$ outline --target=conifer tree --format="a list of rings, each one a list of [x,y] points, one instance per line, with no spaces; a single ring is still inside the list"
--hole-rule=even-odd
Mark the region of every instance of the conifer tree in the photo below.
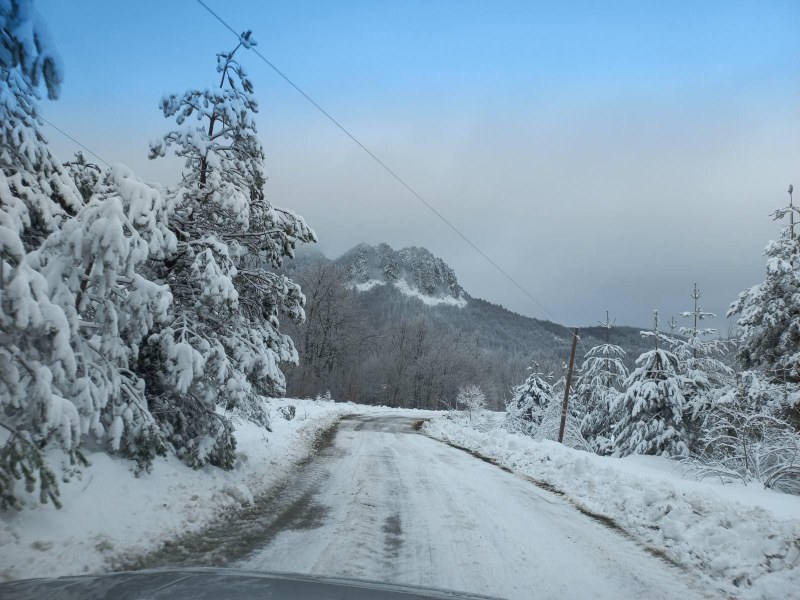
[[[717,330],[712,328],[701,328],[701,321],[716,318],[716,314],[703,311],[699,303],[702,295],[695,282],[691,295],[694,305],[693,310],[682,312],[681,317],[692,320],[692,325],[688,327],[681,327],[680,332],[685,339],[674,339],[673,344],[675,353],[679,360],[681,372],[684,378],[685,396],[687,403],[687,417],[690,421],[697,420],[700,414],[709,408],[730,382],[733,371],[718,358],[726,349],[723,341],[716,339],[705,339],[716,334]]]
[[[168,213],[166,203],[159,190],[139,180],[125,166],[108,168],[84,206],[57,231],[51,234],[30,257],[31,264],[47,278],[50,297],[64,311],[70,326],[70,336],[77,363],[76,373],[63,388],[81,418],[81,434],[91,434],[113,451],[135,459],[139,469],[147,469],[156,455],[165,454],[166,444],[149,410],[144,381],[133,371],[141,345],[155,324],[167,320],[172,297],[167,286],[153,282],[142,275],[147,260],[162,260],[174,253],[176,245],[175,236],[168,228]]]
[[[38,103],[42,84],[50,100],[58,97],[63,76],[63,68],[46,27],[30,0],[6,0],[0,4],[0,104],[0,170],[4,179],[0,201],[0,208],[5,214],[2,225],[15,231],[21,238],[26,250],[35,249],[48,234],[58,229],[67,217],[75,214],[82,203],[80,194],[61,164],[51,153],[43,133]]]
[[[800,382],[800,271],[800,248],[794,228],[794,217],[800,210],[793,205],[792,194],[793,188],[789,187],[789,205],[774,212],[773,217],[777,222],[789,215],[791,223],[782,225],[779,238],[766,246],[765,253],[767,257],[766,274],[764,281],[740,293],[728,310],[727,317],[738,315],[737,323],[740,339],[737,357],[744,369],[762,368],[775,381]]]
[[[315,233],[293,212],[273,206],[263,193],[266,180],[263,149],[257,135],[254,115],[258,109],[251,82],[237,57],[237,51],[256,44],[247,31],[234,50],[217,55],[218,87],[165,96],[160,103],[164,117],[174,118],[179,127],[151,145],[150,158],[164,156],[169,148],[186,160],[181,183],[167,192],[175,211],[170,224],[177,237],[177,252],[156,266],[155,275],[170,285],[175,303],[171,320],[150,337],[140,364],[149,389],[164,411],[159,411],[167,435],[185,461],[194,466],[209,463],[229,468],[233,464],[234,446],[230,421],[216,412],[216,405],[267,424],[267,415],[259,395],[282,395],[286,384],[279,363],[297,361],[297,353],[291,339],[280,331],[279,316],[302,321],[304,299],[299,286],[275,270],[287,256],[292,256],[297,243],[316,241]]]
[[[554,396],[552,386],[545,380],[546,375],[542,373],[538,364],[534,361],[532,366],[528,369],[531,373],[523,384],[512,389],[513,396],[506,408],[508,423],[512,429],[531,435],[541,423],[547,407],[552,404]]]
[[[30,265],[27,252],[38,247],[46,235],[56,230],[80,205],[80,197],[71,180],[51,154],[42,135],[37,102],[42,84],[51,100],[57,98],[63,74],[59,60],[44,24],[29,0],[5,0],[0,3],[0,508],[20,507],[22,494],[16,484],[22,480],[28,493],[38,489],[40,501],[59,505],[56,476],[46,462],[42,449],[49,443],[58,444],[74,459],[80,439],[80,418],[74,405],[66,399],[69,379],[75,374],[76,362],[70,343],[70,328],[64,312],[50,300],[47,280]]]
[[[682,455],[688,454],[687,433],[683,418],[684,405],[683,380],[679,372],[678,358],[664,347],[671,341],[659,331],[658,312],[654,310],[654,328],[650,331],[643,331],[642,336],[654,340],[654,349],[642,354],[636,361],[636,368],[624,382],[625,392],[619,397],[616,408],[619,412],[621,420],[614,426],[614,454],[621,457],[629,454]]]
[[[612,409],[616,404],[616,399],[622,384],[629,374],[623,362],[625,352],[621,347],[610,343],[610,334],[615,320],[611,320],[607,311],[605,322],[598,323],[606,330],[606,343],[592,347],[586,354],[576,384],[575,398],[581,415],[581,433],[597,453],[603,454],[610,453],[612,446],[612,430],[613,420]]]
[[[103,171],[97,164],[89,162],[81,151],[77,151],[72,161],[65,162],[63,166],[73,181],[83,200],[87,202],[94,192],[96,186],[101,178]]]

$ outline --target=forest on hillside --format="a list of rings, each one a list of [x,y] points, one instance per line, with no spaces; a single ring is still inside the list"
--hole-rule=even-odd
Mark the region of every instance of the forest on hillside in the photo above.
[[[428,282],[426,291],[446,293],[451,289],[468,300],[461,306],[446,304],[430,305],[406,295],[391,285],[376,285],[360,292],[353,286],[354,281],[375,281],[384,274],[353,260],[352,255],[362,244],[338,259],[329,259],[318,252],[307,252],[286,263],[283,269],[300,284],[306,297],[305,321],[286,325],[298,349],[299,364],[286,366],[288,394],[299,397],[314,397],[320,394],[367,404],[430,409],[453,407],[459,389],[466,385],[479,385],[484,392],[490,409],[503,410],[512,395],[512,388],[527,377],[529,366],[534,362],[554,383],[565,376],[571,343],[570,331],[562,325],[521,315],[494,303],[465,294],[447,265],[422,264],[403,275],[416,286]],[[621,359],[626,368],[632,368],[637,357],[650,346],[635,327],[605,328],[598,324],[580,329],[579,360],[596,344],[611,343],[625,349]],[[674,318],[674,338],[681,338]],[[380,252],[390,252],[385,244],[377,247]],[[723,359],[731,361],[730,352],[723,352]],[[445,276],[431,276],[432,271],[444,272]]]

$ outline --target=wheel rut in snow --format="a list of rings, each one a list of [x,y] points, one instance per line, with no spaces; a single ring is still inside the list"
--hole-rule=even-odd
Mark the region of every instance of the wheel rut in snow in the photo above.
[[[606,515],[594,512],[581,503],[574,500],[562,491],[546,481],[540,480],[525,474],[518,473],[497,461],[474,450],[450,442],[436,439],[453,448],[463,451],[480,460],[490,464],[508,473],[516,475],[538,487],[560,497],[581,513],[632,542],[648,553],[674,567],[686,571],[685,566],[675,560],[663,551],[642,542],[622,527],[612,518]]]
[[[138,570],[150,568],[177,567],[202,567],[225,566],[248,555],[268,543],[281,531],[312,529],[319,527],[330,508],[315,501],[320,482],[328,475],[324,467],[325,460],[335,455],[335,440],[339,426],[338,421],[319,434],[313,445],[313,452],[297,464],[295,471],[290,477],[255,498],[252,504],[245,507],[228,510],[199,531],[165,542],[161,548],[151,553],[139,556],[121,555],[109,562],[113,570]]]

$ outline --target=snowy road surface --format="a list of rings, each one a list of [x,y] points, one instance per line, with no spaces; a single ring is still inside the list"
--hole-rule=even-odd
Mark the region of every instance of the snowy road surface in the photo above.
[[[516,476],[416,432],[414,418],[389,415],[361,415],[343,420],[333,443],[298,478],[295,504],[270,530],[269,541],[233,566],[247,569],[351,577],[460,590],[514,599],[557,598],[692,598],[716,596],[685,573],[649,553],[625,537],[581,513],[560,498]]]

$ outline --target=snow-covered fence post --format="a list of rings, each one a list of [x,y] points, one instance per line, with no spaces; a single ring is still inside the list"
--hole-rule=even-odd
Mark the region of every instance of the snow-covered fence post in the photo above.
[[[562,406],[560,427],[558,440],[562,444],[564,435],[566,421],[569,395],[574,366],[574,362],[578,337],[578,330],[577,328],[573,330],[573,337],[569,363],[565,386],[564,398]]]

